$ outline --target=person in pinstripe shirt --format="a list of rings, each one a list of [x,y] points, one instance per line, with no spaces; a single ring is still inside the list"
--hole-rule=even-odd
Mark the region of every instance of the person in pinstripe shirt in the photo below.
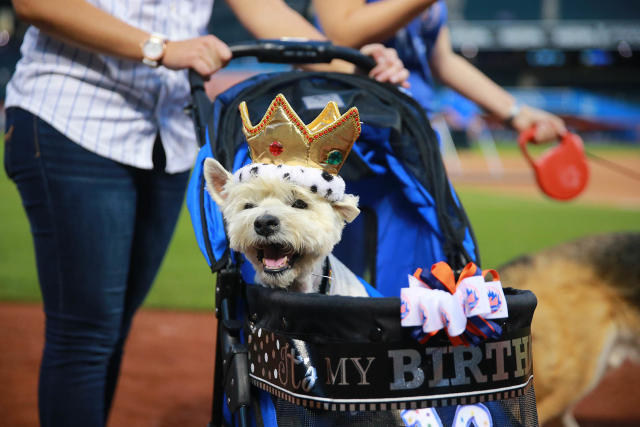
[[[13,0],[17,16],[31,24],[21,47],[22,57],[7,88],[6,108],[5,169],[19,190],[31,227],[46,318],[46,335],[39,381],[39,413],[42,426],[103,426],[106,422],[117,382],[124,343],[135,312],[144,299],[162,261],[180,211],[189,172],[197,150],[193,124],[183,112],[190,96],[186,73],[189,68],[209,77],[230,60],[229,48],[214,36],[205,34],[214,0]],[[257,37],[305,36],[318,39],[323,36],[281,0],[227,0],[242,23]],[[380,80],[402,83],[408,74],[394,52],[378,44],[363,49],[379,62],[371,75]],[[351,71],[346,64],[331,64],[333,70]]]

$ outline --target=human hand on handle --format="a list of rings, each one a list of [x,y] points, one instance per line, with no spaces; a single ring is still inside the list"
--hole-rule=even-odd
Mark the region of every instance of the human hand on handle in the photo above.
[[[181,41],[167,41],[165,53],[161,60],[162,65],[170,69],[178,70],[188,68],[193,69],[205,78],[209,77],[227,64],[232,58],[231,51],[227,45],[213,35],[209,35]],[[363,46],[360,50],[364,55],[371,56],[378,64],[369,72],[369,76],[381,82],[387,82],[405,87],[409,86],[407,80],[409,73],[399,58],[395,49],[389,48],[377,43]],[[354,67],[349,64],[351,71]]]
[[[521,107],[518,113],[511,119],[510,123],[513,128],[520,133],[524,132],[530,129],[535,128],[534,134],[532,138],[532,142],[539,143],[552,141],[560,139],[567,131],[564,121],[560,117],[539,109],[525,105]]]
[[[178,70],[191,68],[197,72],[205,78],[209,78],[213,74],[226,65],[231,59],[232,55],[228,46],[218,38],[212,35],[207,35],[190,39],[179,41],[168,41],[164,55],[161,61],[162,65],[170,69]]]
[[[403,63],[400,59],[395,49],[387,47],[379,43],[375,43],[364,45],[359,51],[365,55],[370,56],[376,61],[377,65],[369,72],[369,76],[374,79],[381,82],[387,82],[408,88],[409,84],[407,80],[409,76],[409,71],[405,68]]]

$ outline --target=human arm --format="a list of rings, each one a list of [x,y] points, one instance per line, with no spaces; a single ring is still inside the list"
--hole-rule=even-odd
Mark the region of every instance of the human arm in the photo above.
[[[399,30],[438,0],[391,0],[368,3],[364,0],[314,0],[313,3],[315,11],[327,36],[337,44],[354,47],[359,47],[368,43],[382,42],[392,37]]]
[[[521,132],[535,125],[536,129],[535,141],[540,142],[555,139],[567,132],[564,123],[559,117],[544,111],[528,106],[522,106],[512,118],[511,115],[517,102],[510,94],[490,79],[474,66],[452,50],[448,27],[442,27],[437,38],[429,63],[433,74],[441,82],[473,101],[490,114],[502,121],[507,121],[516,131]]]
[[[297,38],[304,38],[312,40],[327,40],[326,36],[321,33],[302,16],[281,0],[262,0],[258,2],[254,0],[226,0],[228,4],[245,28],[251,32],[255,37],[269,39],[288,37]],[[378,65],[368,74],[372,77],[380,81],[386,81],[407,86],[408,71],[404,67],[395,50],[387,48],[380,44],[371,44],[362,47],[361,52],[366,55],[372,56]],[[330,64],[324,64],[304,65],[304,69],[319,71],[334,71],[351,73],[355,71],[354,66],[344,61],[335,60]]]
[[[18,18],[37,27],[51,36],[76,46],[96,52],[135,61],[143,60],[141,45],[149,38],[150,34],[123,21],[83,0],[12,0]],[[227,63],[231,57],[228,47],[216,37],[210,35],[179,41],[168,40],[162,62],[163,66],[173,69],[193,68],[204,76],[209,76]]]

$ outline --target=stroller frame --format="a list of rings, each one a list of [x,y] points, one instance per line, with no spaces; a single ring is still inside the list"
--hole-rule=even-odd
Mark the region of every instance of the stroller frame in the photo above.
[[[222,425],[222,413],[223,395],[227,396],[226,403],[233,414],[238,413],[238,425],[243,426],[248,425],[248,410],[250,403],[249,378],[246,374],[249,370],[247,345],[241,342],[240,335],[243,323],[232,315],[236,308],[235,303],[239,298],[239,290],[245,286],[238,268],[239,262],[232,263],[227,253],[218,263],[210,265],[213,273],[217,272],[215,296],[215,314],[217,319],[216,352],[214,367],[214,378],[213,397],[210,427]],[[255,42],[241,43],[230,46],[233,58],[254,57],[261,62],[288,63],[327,63],[334,59],[343,59],[356,65],[366,72],[372,69],[376,64],[372,58],[363,55],[357,50],[336,46],[328,42],[316,42],[312,41],[296,42],[277,40],[263,40]],[[191,113],[200,147],[208,139],[207,124],[211,115],[211,103],[206,93],[203,78],[191,69],[189,79],[192,97]],[[209,246],[210,260],[212,252]]]
[[[250,343],[243,336],[256,337],[255,332],[264,330],[286,342],[288,334],[304,336],[304,330],[287,324],[286,319],[296,318],[294,313],[290,318],[287,304],[307,304],[309,295],[295,294],[271,295],[269,289],[246,285],[239,270],[240,255],[233,256],[227,248],[223,256],[216,260],[209,240],[205,238],[205,247],[212,271],[217,274],[215,293],[215,314],[217,318],[216,353],[214,365],[213,399],[210,426],[226,425],[223,418],[223,404],[231,411],[232,423],[242,426],[250,425],[251,387],[260,382],[257,376],[249,374],[255,360],[251,360]],[[530,353],[524,366],[517,365],[525,359],[506,362],[512,371],[523,374],[495,387],[485,387],[468,393],[461,388],[433,397],[423,394],[417,397],[407,394],[389,404],[389,409],[398,410],[453,405],[495,400],[520,398],[525,395],[532,396]],[[336,47],[324,42],[301,43],[295,42],[263,41],[231,47],[234,56],[256,56],[260,61],[298,63],[327,62],[333,58],[347,59],[366,71],[375,65],[372,60],[351,49]],[[404,346],[418,345],[406,329],[399,328],[399,298],[377,298],[381,321],[367,316],[368,323],[361,323],[365,329],[371,325],[378,325],[358,335],[358,342],[363,342],[363,348],[374,349],[382,343],[389,342],[397,346],[402,341]],[[535,298],[530,292],[505,289],[509,303],[510,311],[517,314],[514,320],[504,321],[501,325],[509,339],[526,344],[520,349],[513,349],[520,354],[530,352],[526,345],[531,320],[536,303]],[[193,98],[192,113],[198,139],[203,146],[206,141],[213,141],[213,126],[207,125],[212,119],[212,104],[205,92],[203,79],[192,71],[189,76]],[[308,408],[324,408],[322,410],[385,410],[388,405],[364,404],[349,406],[350,399],[337,399],[320,396],[302,396],[281,388],[275,396]],[[454,267],[460,268],[470,259],[462,246],[449,248]],[[313,351],[341,359],[344,354],[333,354],[331,349],[321,342],[302,342]],[[358,302],[353,299],[339,300],[349,297],[328,297],[337,299],[344,306],[362,306],[373,312],[372,300]],[[267,300],[278,314],[263,312],[248,300],[255,301],[257,297]],[[204,190],[199,193],[202,223],[193,225],[203,227],[203,233],[207,237],[207,226],[204,214]],[[241,300],[249,309],[247,323],[236,316]],[[446,349],[447,342],[436,336],[432,343]],[[536,425],[538,420],[534,413],[531,424]],[[338,334],[329,341],[345,338]],[[324,335],[331,336],[333,331],[325,330]],[[267,385],[262,390],[274,388]],[[380,400],[368,399],[372,402]]]

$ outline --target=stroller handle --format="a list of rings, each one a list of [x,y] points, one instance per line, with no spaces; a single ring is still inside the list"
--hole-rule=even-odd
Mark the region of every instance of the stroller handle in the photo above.
[[[341,46],[335,46],[329,41],[319,41],[299,39],[274,39],[270,40],[260,40],[238,43],[230,46],[231,51],[234,58],[249,56],[255,56],[260,62],[283,63],[295,64],[300,63],[328,63],[335,59],[342,59],[352,63],[367,72],[371,70],[376,64],[375,60],[355,49]]]
[[[256,57],[259,62],[292,64],[309,63],[328,63],[335,59],[345,60],[355,65],[367,73],[377,65],[374,59],[361,53],[359,50],[342,46],[336,46],[328,41],[322,41],[291,39],[265,39],[260,40],[241,42],[229,45],[233,58],[248,57]],[[203,77],[191,69],[189,75],[189,81],[192,91],[203,87]]]
[[[355,65],[367,73],[375,67],[376,63],[374,59],[363,54],[357,49],[334,45],[328,41],[319,41],[296,39],[268,39],[235,43],[229,45],[233,58],[246,57],[255,57],[261,62],[293,64],[308,63],[328,63],[335,58],[345,60]],[[205,126],[208,110],[205,106],[211,105],[211,101],[206,94],[203,77],[190,68],[188,78],[192,96],[191,112],[198,135],[198,140],[201,146],[206,142]]]

